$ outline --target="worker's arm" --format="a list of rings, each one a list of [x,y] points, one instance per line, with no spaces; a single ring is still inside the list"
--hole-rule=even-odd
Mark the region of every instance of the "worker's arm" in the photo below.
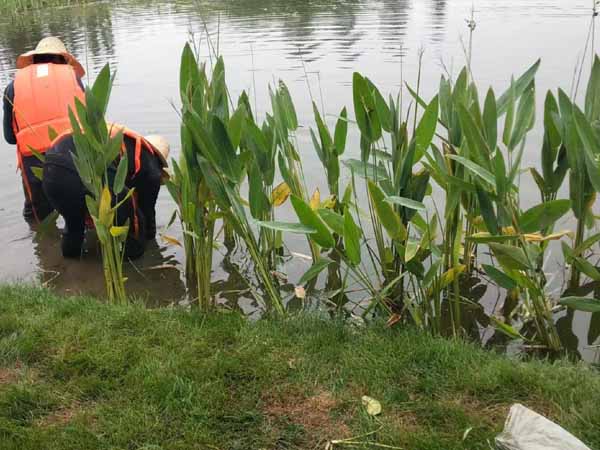
[[[14,90],[14,85],[12,81],[6,88],[3,97],[3,127],[5,140],[10,144],[15,145],[16,143],[16,137],[14,133],[13,124],[13,112]]]

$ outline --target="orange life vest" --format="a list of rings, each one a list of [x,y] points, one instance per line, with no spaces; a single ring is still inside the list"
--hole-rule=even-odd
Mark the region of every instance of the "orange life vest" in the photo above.
[[[137,175],[141,169],[141,160],[142,150],[148,151],[154,155],[157,151],[153,145],[146,140],[142,135],[122,125],[121,124],[107,124],[111,132],[111,136],[114,137],[121,130],[125,139],[126,136],[135,141],[134,160],[134,175]],[[123,142],[122,152],[126,151],[125,145]]]
[[[74,102],[75,96],[84,102],[85,96],[79,84],[73,67],[66,64],[53,64],[33,64],[17,71],[14,83],[13,118],[13,127],[17,141],[17,148],[20,156],[31,156],[30,146],[41,153],[45,153],[52,143],[49,133],[49,126],[59,134],[70,129],[70,122],[68,114],[69,106],[75,110]]]

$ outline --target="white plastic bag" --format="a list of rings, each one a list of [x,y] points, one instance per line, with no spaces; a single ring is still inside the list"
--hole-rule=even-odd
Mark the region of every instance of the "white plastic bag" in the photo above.
[[[499,448],[505,450],[591,450],[578,439],[558,425],[549,420],[537,413],[519,404],[514,404],[511,408],[502,433],[496,439],[496,443]]]

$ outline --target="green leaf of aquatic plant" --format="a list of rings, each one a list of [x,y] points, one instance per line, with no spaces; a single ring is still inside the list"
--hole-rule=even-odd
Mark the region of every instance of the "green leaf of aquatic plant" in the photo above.
[[[230,140],[233,148],[235,149],[239,147],[244,127],[246,115],[246,110],[244,106],[239,106],[235,111],[231,117],[227,125],[227,129]]]
[[[488,244],[494,255],[503,267],[513,270],[528,270],[532,268],[525,254],[522,249],[514,246],[496,243],[490,243]]]
[[[521,339],[527,342],[527,338],[522,335],[511,325],[504,322],[493,316],[490,316],[490,319],[496,329],[507,336],[512,339]]]
[[[273,230],[292,233],[297,234],[313,234],[317,232],[314,228],[306,226],[300,223],[295,223],[275,221],[257,221],[257,223],[260,227],[267,228]]]
[[[347,110],[345,106],[340,113],[340,115],[336,124],[334,136],[334,143],[337,154],[339,156],[343,154],[345,150],[347,135],[348,127],[347,114]]]
[[[596,191],[600,193],[600,144],[597,136],[588,120],[577,105],[573,105],[573,116],[577,131],[583,145],[585,159],[587,172],[591,183]]]
[[[514,150],[524,138],[526,134],[533,126],[535,118],[535,89],[533,84],[524,91],[520,99],[515,121],[515,125],[508,145],[509,150]]]
[[[100,112],[103,117],[106,112],[112,88],[112,76],[111,76],[109,64],[106,64],[101,70],[96,79],[91,89],[92,92]]]
[[[269,200],[263,191],[263,187],[261,174],[257,164],[252,162],[248,175],[248,184],[249,188],[248,193],[248,200],[249,202],[251,215],[256,219],[260,219],[264,218],[264,213],[270,209],[270,202]]]
[[[560,304],[576,310],[581,311],[595,313],[600,313],[600,300],[586,297],[564,297],[559,300]]]
[[[514,79],[511,78],[511,85],[507,93],[508,93],[506,113],[506,117],[504,122],[504,126],[502,138],[502,142],[508,147],[510,142],[510,137],[511,137],[514,124],[514,120],[517,97]],[[499,112],[499,118],[501,115]]]
[[[420,240],[415,239],[411,238],[406,239],[406,243],[404,255],[404,262],[407,263],[411,261],[415,257],[419,250],[420,246]]]
[[[343,160],[343,164],[347,167],[356,175],[362,178],[374,179],[379,181],[389,179],[388,173],[383,166],[376,166],[370,163],[366,163],[362,161],[354,159]]]
[[[305,284],[312,280],[316,277],[328,266],[335,261],[328,258],[321,258],[311,266],[302,276],[298,282],[299,286]]]
[[[344,222],[343,231],[345,250],[347,256],[351,264],[356,265],[360,264],[361,260],[360,240],[361,232],[348,209],[349,208],[345,208],[344,213]]]
[[[436,131],[439,112],[439,105],[438,96],[436,95],[431,101],[425,110],[415,131],[416,147],[416,151],[415,162],[418,162],[427,150],[434,136]]]
[[[484,104],[483,119],[486,141],[490,150],[494,151],[497,145],[498,131],[498,116],[495,95],[493,90],[491,87],[487,93]]]
[[[327,225],[333,231],[340,236],[343,236],[344,232],[344,220],[343,216],[330,209],[324,208],[318,208],[317,212]]]
[[[292,194],[291,201],[294,209],[301,223],[307,227],[315,229],[316,231],[311,237],[312,240],[324,248],[330,248],[334,246],[335,242],[333,236],[320,216],[312,210],[310,206],[300,198]]]
[[[585,101],[585,114],[589,121],[594,121],[600,119],[600,60],[597,54],[595,55],[593,65],[587,87]]]
[[[365,78],[356,71],[353,75],[353,100],[356,120],[362,135],[370,143],[377,141],[381,136],[381,125],[377,112],[373,94],[369,91],[369,86]]]
[[[514,84],[515,97],[519,98],[522,93],[533,81],[541,63],[541,59],[539,59],[525,72],[524,72]],[[509,89],[501,95],[497,102],[498,117],[500,117],[507,111],[511,96],[509,87]]]
[[[600,233],[597,233],[589,237],[577,247],[573,250],[573,255],[575,256],[579,256],[584,252],[590,248],[596,243],[600,241]]]
[[[487,264],[483,264],[482,266],[487,275],[499,286],[509,290],[514,289],[518,286],[516,281],[514,280],[508,275],[493,266]]]
[[[41,167],[32,166],[31,169],[31,170],[33,174],[38,180],[42,181],[43,179],[43,168]]]
[[[365,77],[365,80],[368,86],[369,91],[373,98],[376,112],[382,129],[387,132],[390,132],[392,126],[390,110],[384,98],[379,90],[372,82],[368,77]]]
[[[499,229],[498,222],[494,209],[492,201],[490,197],[486,191],[476,182],[476,191],[481,213],[485,223],[488,231],[492,234],[495,235],[499,233]]]
[[[571,206],[571,202],[565,199],[549,201],[533,207],[524,212],[519,218],[520,229],[524,233],[531,233],[543,230],[553,225],[563,216],[568,212]]]
[[[406,236],[406,230],[401,222],[399,217],[395,212],[390,204],[386,200],[385,194],[383,192],[373,181],[368,180],[368,190],[376,213],[379,220],[390,237],[389,238],[403,240]]]
[[[190,81],[193,76],[193,72],[198,70],[197,62],[189,44],[187,42],[182,53],[180,67],[180,76],[179,85],[182,102],[188,101],[188,89]]]
[[[333,140],[330,134],[329,130],[324,122],[318,109],[315,103],[313,101],[313,112],[317,126],[320,138],[321,144],[321,148],[324,154],[328,156],[333,148]]]
[[[281,105],[285,114],[288,127],[291,131],[295,131],[298,127],[298,121],[296,111],[291,96],[287,87],[284,82],[280,80],[278,84],[278,92]]]
[[[449,158],[461,164],[483,180],[493,186],[497,185],[496,184],[494,175],[486,169],[482,167],[476,163],[461,156],[457,155],[448,155],[448,159]]]
[[[124,189],[125,185],[126,178],[128,171],[128,161],[127,152],[124,153],[119,162],[116,173],[113,185],[113,192],[116,194],[120,194],[123,189]]]
[[[467,141],[469,152],[469,156],[472,156],[473,161],[476,161],[478,165],[484,166],[487,170],[490,166],[489,162],[490,160],[491,151],[488,147],[487,143],[482,134],[482,130],[478,126],[472,114],[464,105],[460,104],[457,108],[459,116],[462,131]]]
[[[388,196],[385,200],[390,203],[401,206],[417,211],[425,211],[427,210],[424,204],[421,202],[416,201],[408,198],[396,196]]]

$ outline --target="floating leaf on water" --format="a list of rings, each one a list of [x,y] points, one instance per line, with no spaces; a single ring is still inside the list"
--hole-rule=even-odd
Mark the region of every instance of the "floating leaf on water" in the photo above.
[[[273,205],[277,207],[285,203],[291,194],[291,190],[289,186],[286,182],[282,182],[273,189],[271,196],[271,200]]]
[[[180,246],[178,247],[183,247],[180,241],[177,239],[173,237],[163,234],[162,233],[161,238],[162,240],[171,245]]]
[[[368,396],[363,396],[361,400],[366,409],[368,414],[372,416],[376,416],[382,413],[382,407],[380,402],[373,398]]]

